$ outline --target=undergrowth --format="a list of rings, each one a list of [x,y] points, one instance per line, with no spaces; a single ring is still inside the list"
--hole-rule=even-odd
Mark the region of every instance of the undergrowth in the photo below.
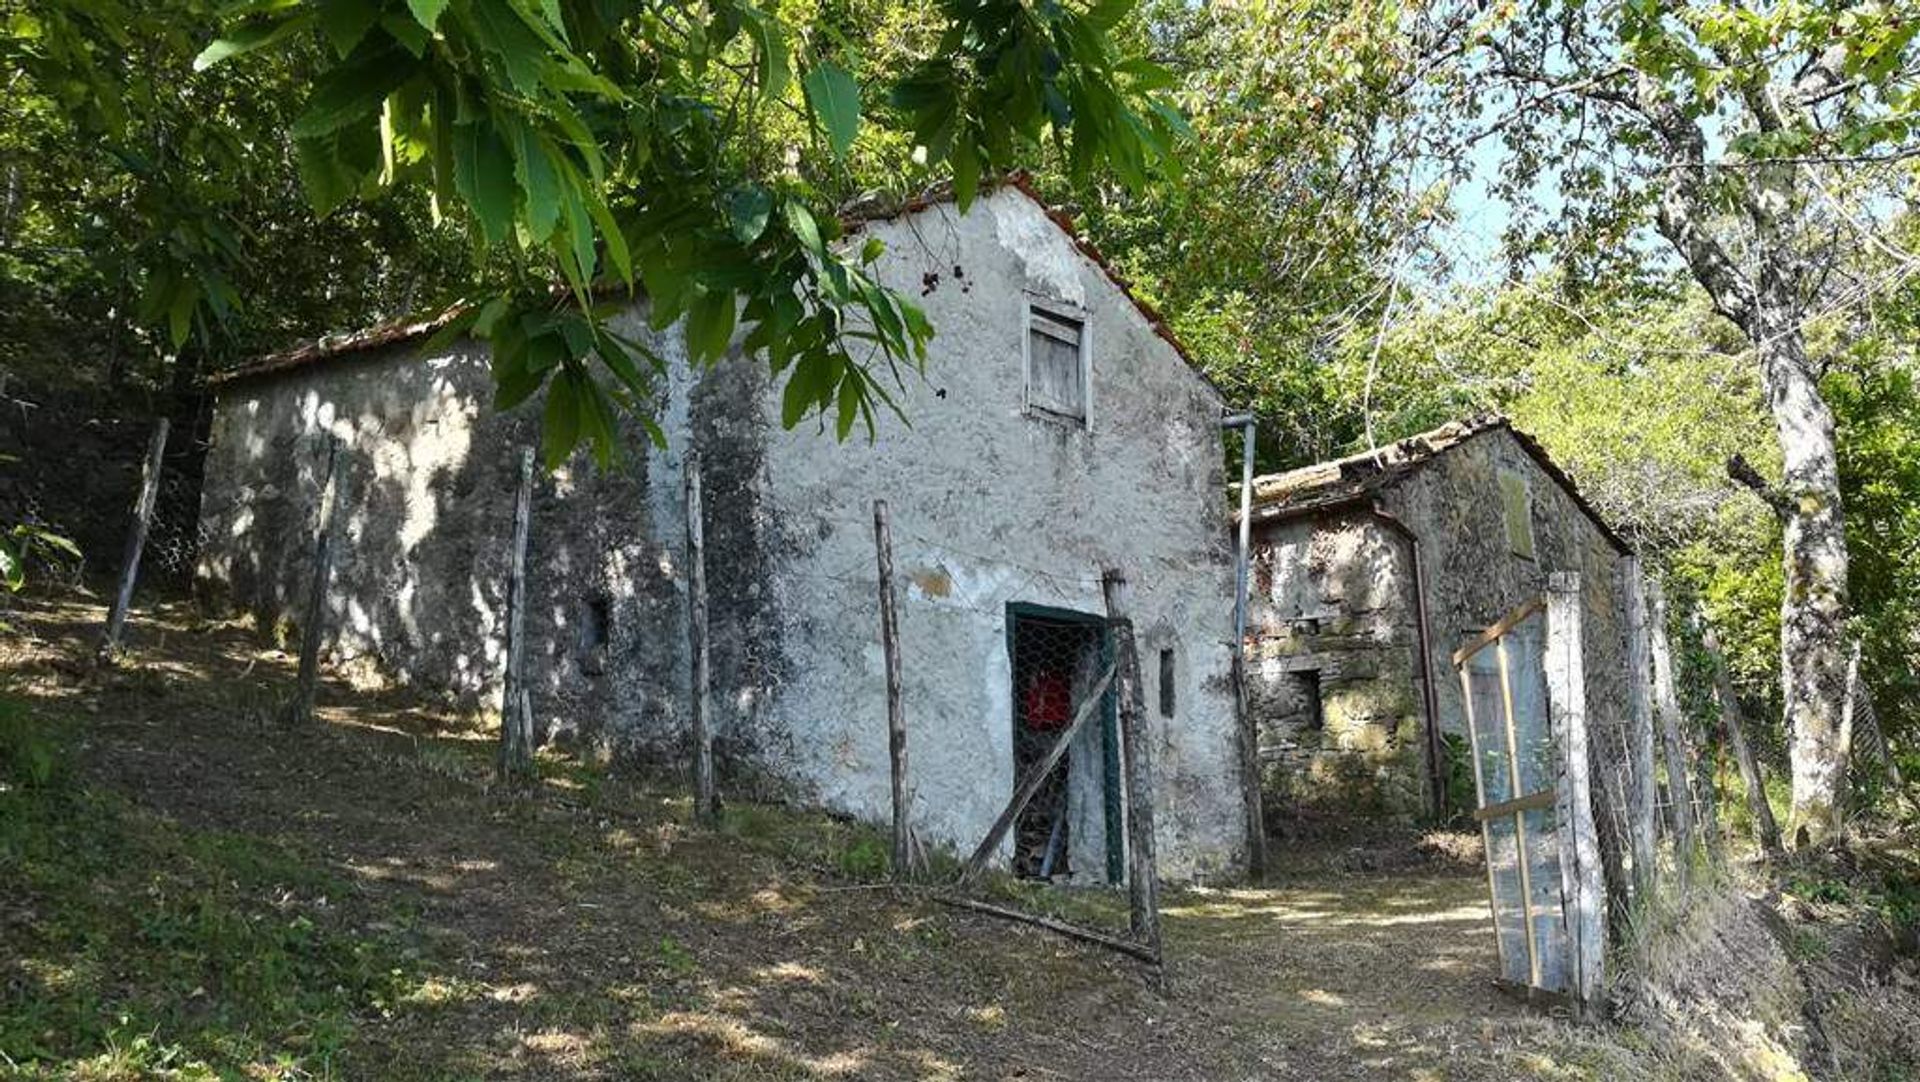
[[[27,1078],[59,1067],[79,1078],[196,1077],[332,1075],[337,1055],[360,1017],[389,1010],[409,985],[404,949],[355,932],[342,912],[349,885],[269,843],[229,834],[190,830],[85,783],[76,765],[80,735],[71,721],[35,716],[17,701],[0,695],[0,989],[0,1070]]]

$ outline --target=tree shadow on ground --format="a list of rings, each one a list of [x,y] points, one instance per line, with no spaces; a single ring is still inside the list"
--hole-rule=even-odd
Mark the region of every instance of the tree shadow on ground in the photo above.
[[[699,1078],[1507,1078],[1596,1054],[1588,1040],[1491,994],[1492,936],[1474,879],[1397,874],[1257,890],[1173,890],[1165,902],[1171,993],[1152,992],[1133,962],[1039,932],[933,906],[921,896],[863,880],[877,835],[862,826],[765,806],[735,805],[717,830],[694,825],[679,780],[608,772],[548,754],[537,791],[509,793],[493,784],[490,739],[400,695],[365,696],[333,681],[322,687],[316,724],[293,729],[271,723],[271,706],[290,686],[292,662],[231,625],[197,623],[182,609],[144,617],[126,666],[106,675],[80,669],[98,609],[61,603],[27,613],[38,640],[0,656],[0,681],[41,716],[77,732],[84,783],[187,835],[238,839],[271,855],[269,874],[230,900],[242,915],[269,912],[381,952],[381,979],[352,989],[323,1062],[297,1026],[265,1024],[239,1041],[223,1018],[250,1018],[220,984],[129,991],[127,980],[100,980],[86,994],[215,1067],[273,1072],[272,1058],[358,1077]],[[31,919],[6,972],[10,978],[55,964]],[[138,892],[163,873],[131,867],[101,874],[104,888]],[[57,1071],[103,1051],[81,1041],[46,1064]]]

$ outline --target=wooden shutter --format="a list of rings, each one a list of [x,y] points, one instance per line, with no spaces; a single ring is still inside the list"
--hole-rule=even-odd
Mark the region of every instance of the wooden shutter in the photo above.
[[[1031,406],[1051,413],[1082,420],[1086,418],[1086,401],[1083,352],[1084,326],[1080,320],[1031,308],[1028,321],[1029,372],[1028,401]]]

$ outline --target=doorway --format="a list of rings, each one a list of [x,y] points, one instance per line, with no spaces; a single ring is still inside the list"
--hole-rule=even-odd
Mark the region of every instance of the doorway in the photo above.
[[[1012,869],[1017,877],[1043,880],[1102,879],[1113,884],[1124,880],[1124,846],[1119,791],[1120,766],[1117,733],[1117,701],[1111,687],[1092,708],[1101,713],[1081,731],[1014,824]],[[1007,607],[1012,708],[1013,775],[1017,779],[1044,758],[1086,704],[1088,693],[1112,660],[1112,643],[1102,616],[1014,602]]]

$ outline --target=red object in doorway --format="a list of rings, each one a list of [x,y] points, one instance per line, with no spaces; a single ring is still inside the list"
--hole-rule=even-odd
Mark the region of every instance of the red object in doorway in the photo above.
[[[1023,699],[1023,713],[1027,729],[1041,731],[1057,731],[1067,727],[1071,716],[1071,689],[1067,675],[1057,670],[1040,670],[1029,680]]]

